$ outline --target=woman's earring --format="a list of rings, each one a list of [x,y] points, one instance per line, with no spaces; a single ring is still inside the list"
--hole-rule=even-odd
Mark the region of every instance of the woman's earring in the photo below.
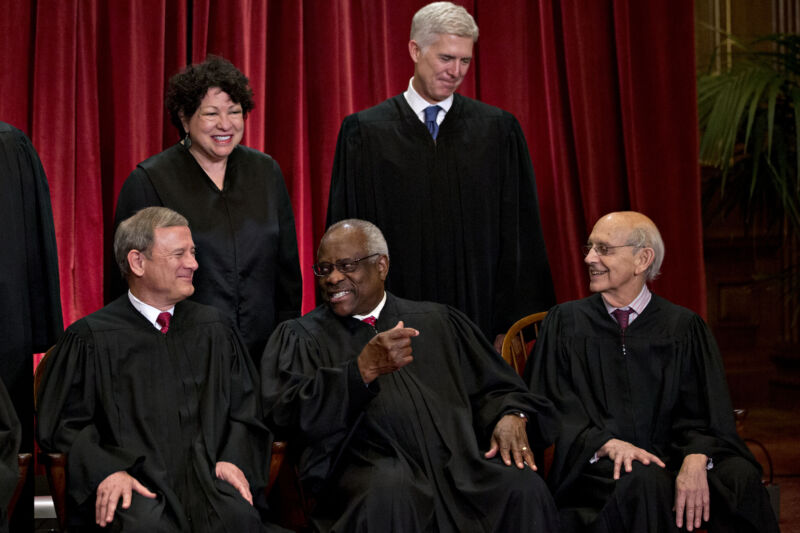
[[[188,131],[187,131],[183,141],[183,143],[186,149],[187,149],[191,148],[192,142]]]

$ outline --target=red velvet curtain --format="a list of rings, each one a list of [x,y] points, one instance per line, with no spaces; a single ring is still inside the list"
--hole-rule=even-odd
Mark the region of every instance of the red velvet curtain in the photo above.
[[[165,79],[183,65],[190,50],[194,62],[213,52],[227,57],[250,77],[258,105],[247,121],[244,143],[273,155],[283,169],[295,211],[304,285],[304,311],[313,307],[313,279],[309,269],[324,222],[334,148],[341,118],[405,90],[413,69],[407,46],[411,15],[426,2],[415,0],[225,0],[126,0],[29,0],[10,3],[11,17],[0,19],[0,43],[4,67],[0,79],[0,118],[29,133],[39,151],[50,182],[59,249],[65,321],[70,322],[102,306],[104,254],[110,254],[110,228],[118,189],[136,163],[178,140],[163,112]],[[586,273],[579,250],[597,217],[611,210],[634,209],[648,213],[662,231],[668,252],[663,277],[654,285],[659,293],[704,314],[705,296],[698,172],[692,5],[686,2],[623,0],[508,0],[502,3],[473,0],[462,2],[475,16],[481,30],[474,63],[460,92],[508,110],[518,117],[526,134],[536,172],[543,225],[559,302],[587,295]]]

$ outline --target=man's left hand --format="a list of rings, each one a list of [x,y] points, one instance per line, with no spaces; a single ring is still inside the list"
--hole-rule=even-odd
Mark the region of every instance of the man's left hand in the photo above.
[[[701,526],[702,521],[708,521],[710,517],[710,499],[707,478],[707,456],[702,454],[690,454],[685,457],[675,483],[675,503],[676,525],[679,529],[683,526],[685,514],[686,529],[690,531]]]
[[[499,450],[503,461],[509,467],[512,463],[511,455],[517,467],[521,469],[527,464],[533,470],[537,470],[532,451],[529,446],[527,436],[525,419],[517,415],[505,415],[498,422],[494,429],[490,443],[490,449],[485,454],[485,458],[494,458]]]
[[[242,470],[232,463],[221,461],[216,463],[215,471],[217,478],[227,482],[237,489],[244,499],[253,506],[253,499],[250,490],[249,484]]]

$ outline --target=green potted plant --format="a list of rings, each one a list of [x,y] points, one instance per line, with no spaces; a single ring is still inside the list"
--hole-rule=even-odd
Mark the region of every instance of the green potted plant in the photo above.
[[[797,133],[800,126],[800,34],[772,34],[746,44],[729,35],[728,40],[733,46],[733,54],[728,66],[716,72],[710,70],[700,75],[698,81],[698,109],[700,132],[700,163],[720,170],[708,181],[712,192],[719,192],[720,206],[726,213],[738,207],[747,222],[762,214],[770,223],[783,223],[793,239],[800,237],[800,180],[798,176],[800,143]]]
[[[700,136],[700,163],[705,166],[703,198],[706,222],[719,213],[726,216],[737,210],[745,225],[745,232],[761,235],[771,234],[780,245],[783,268],[779,273],[753,273],[752,282],[762,288],[775,282],[787,299],[784,304],[793,326],[780,339],[776,339],[770,349],[771,360],[778,370],[770,380],[770,394],[789,394],[788,398],[800,399],[800,362],[797,325],[800,295],[800,178],[798,174],[800,151],[800,34],[772,34],[745,44],[728,34],[724,47],[732,51],[724,68],[699,74],[697,87]],[[754,239],[753,254],[758,249]]]

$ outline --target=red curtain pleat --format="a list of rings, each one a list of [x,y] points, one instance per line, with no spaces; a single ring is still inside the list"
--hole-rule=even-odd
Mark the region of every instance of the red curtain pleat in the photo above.
[[[193,0],[190,27],[187,1],[151,0],[112,2],[97,0],[23,0],[9,7],[17,21],[0,20],[4,70],[0,76],[0,118],[26,131],[40,152],[51,186],[59,249],[65,322],[72,321],[102,305],[103,266],[110,253],[110,227],[118,189],[136,163],[178,140],[165,116],[163,101],[166,78],[184,65],[189,44],[194,62],[213,52],[228,58],[249,76],[257,106],[248,119],[243,143],[271,154],[282,166],[295,211],[304,283],[304,311],[314,306],[313,278],[309,271],[324,224],[332,160],[339,126],[343,117],[405,90],[414,69],[407,50],[411,16],[426,2],[417,0],[377,0],[371,1]],[[526,133],[536,174],[544,230],[559,302],[587,295],[585,270],[579,251],[596,219],[608,210],[635,209],[649,214],[661,228],[668,250],[663,279],[657,282],[656,291],[703,314],[705,303],[697,146],[692,7],[686,3],[612,0],[470,1],[465,3],[482,29],[473,64],[460,92],[514,112]]]
[[[705,315],[706,293],[702,238],[702,209],[700,196],[699,151],[695,70],[693,7],[691,2],[653,2],[617,1],[614,8],[616,45],[618,51],[619,87],[626,171],[631,208],[648,214],[660,229],[666,245],[667,253],[662,277],[654,283],[655,290]]]
[[[102,302],[103,258],[103,207],[101,199],[100,142],[100,111],[98,104],[97,39],[95,1],[63,2],[56,0],[42,0],[37,3],[33,65],[31,139],[38,151],[49,180],[59,257],[59,267],[62,307],[65,322],[69,323],[99,307]]]

